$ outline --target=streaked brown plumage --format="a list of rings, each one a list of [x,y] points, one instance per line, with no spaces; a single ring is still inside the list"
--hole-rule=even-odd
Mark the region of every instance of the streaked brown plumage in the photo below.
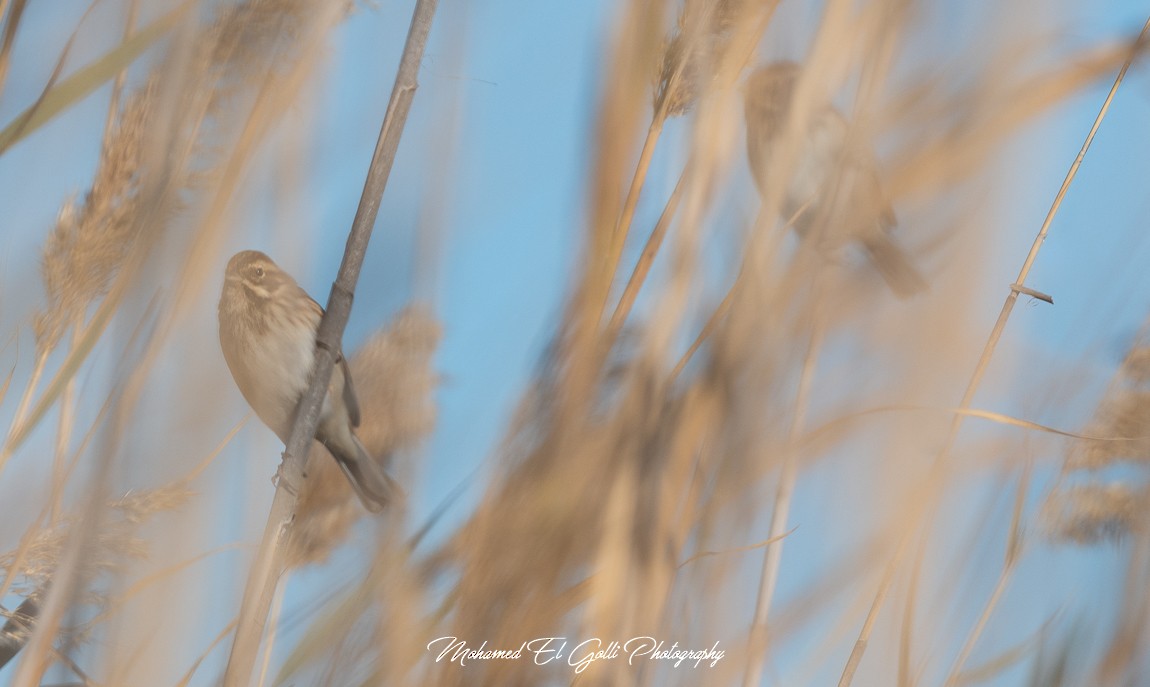
[[[896,223],[893,210],[885,197],[878,174],[878,164],[870,150],[849,145],[848,123],[835,108],[828,104],[813,109],[798,151],[798,158],[787,179],[781,211],[787,219],[795,218],[794,225],[800,236],[810,236],[820,215],[828,220],[829,226],[823,228],[818,239],[820,246],[832,249],[852,240],[860,244],[877,270],[896,294],[905,297],[926,289],[927,284],[904,251],[888,235]],[[787,124],[794,89],[800,73],[799,65],[786,61],[772,63],[759,68],[750,75],[745,90],[745,111],[748,161],[760,194],[765,195],[773,182],[771,162]],[[835,212],[823,212],[832,195],[835,200]]]
[[[225,360],[241,393],[262,421],[286,444],[297,404],[307,386],[314,358],[315,336],[323,310],[292,278],[263,253],[249,250],[238,253],[228,262],[218,311],[220,341]],[[360,423],[360,413],[347,362],[341,357],[333,372],[315,436],[333,455],[368,511],[377,512],[401,493],[379,462],[369,455],[353,431]]]

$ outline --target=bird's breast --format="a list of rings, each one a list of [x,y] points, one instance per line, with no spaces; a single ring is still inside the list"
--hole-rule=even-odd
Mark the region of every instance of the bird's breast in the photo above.
[[[284,336],[277,326],[256,327],[244,322],[236,327],[221,330],[221,341],[226,361],[243,396],[262,421],[285,441],[296,405],[306,386],[314,358],[314,331],[299,332],[304,336]]]

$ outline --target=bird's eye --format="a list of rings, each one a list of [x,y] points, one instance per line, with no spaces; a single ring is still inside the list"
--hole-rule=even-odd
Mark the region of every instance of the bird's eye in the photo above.
[[[264,275],[264,269],[260,267],[256,267],[254,273],[257,278],[262,278]]]

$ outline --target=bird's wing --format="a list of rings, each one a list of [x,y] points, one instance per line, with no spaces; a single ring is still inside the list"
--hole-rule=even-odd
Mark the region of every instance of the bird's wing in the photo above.
[[[301,288],[299,288],[298,293],[302,294],[306,299],[308,306],[309,314],[314,321],[314,327],[318,328],[319,323],[324,313],[324,308]]]
[[[350,423],[353,428],[358,428],[361,418],[357,397],[354,388],[350,368],[346,358],[341,352],[339,361],[343,374],[344,379],[343,392],[343,400],[348,413]]]
[[[344,403],[348,413],[350,423],[353,428],[357,428],[360,424],[361,416],[357,396],[355,392],[349,365],[341,349],[337,354],[337,359],[343,378],[343,387],[342,394]],[[318,330],[318,324],[324,313],[323,307],[305,293],[310,306],[316,315],[315,320],[315,326]]]

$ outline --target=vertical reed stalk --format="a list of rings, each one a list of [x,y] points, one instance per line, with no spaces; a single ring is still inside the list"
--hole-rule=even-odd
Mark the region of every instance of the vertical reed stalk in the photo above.
[[[395,83],[340,268],[317,332],[316,356],[309,386],[299,403],[294,424],[286,446],[278,485],[262,540],[245,587],[236,633],[224,677],[224,687],[243,687],[250,680],[272,599],[281,574],[303,471],[303,464],[318,424],[320,410],[350,311],[355,286],[410,106],[418,85],[418,71],[438,0],[417,0]]]

